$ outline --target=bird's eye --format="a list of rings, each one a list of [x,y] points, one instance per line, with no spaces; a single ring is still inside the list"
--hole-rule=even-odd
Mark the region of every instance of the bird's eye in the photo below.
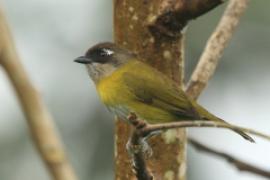
[[[99,53],[99,55],[103,57],[110,56],[114,53],[112,50],[108,49],[101,49]]]

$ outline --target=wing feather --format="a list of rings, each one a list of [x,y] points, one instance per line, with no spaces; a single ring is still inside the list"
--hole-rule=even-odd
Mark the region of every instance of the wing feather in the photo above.
[[[190,100],[187,96],[176,83],[175,83],[164,75],[159,72],[155,70],[151,70],[150,72],[148,71],[145,77],[145,73],[125,72],[123,75],[124,82],[129,89],[135,96],[135,101],[139,101],[147,104],[161,109],[173,114],[181,119],[182,118],[195,119],[200,117],[194,108]]]

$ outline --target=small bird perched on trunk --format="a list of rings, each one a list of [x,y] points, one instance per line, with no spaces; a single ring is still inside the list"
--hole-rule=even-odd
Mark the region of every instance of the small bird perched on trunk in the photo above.
[[[107,42],[95,45],[88,50],[84,56],[79,57],[74,61],[86,65],[90,78],[94,81],[97,90],[100,96],[101,100],[108,108],[112,112],[123,119],[126,119],[130,113],[135,113],[137,117],[151,124],[158,123],[174,122],[184,120],[201,120],[225,123],[228,124],[223,120],[210,113],[196,102],[187,96],[185,92],[173,81],[157,70],[143,62],[133,53],[113,43]],[[254,142],[252,138],[244,132],[240,130],[233,130],[247,140]]]

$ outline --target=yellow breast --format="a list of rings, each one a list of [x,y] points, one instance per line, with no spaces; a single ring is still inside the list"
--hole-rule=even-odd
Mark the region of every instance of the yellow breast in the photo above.
[[[140,64],[140,62],[134,61],[121,67],[110,75],[104,78],[97,83],[97,90],[100,96],[103,103],[113,112],[118,115],[127,116],[129,112],[133,112],[137,114],[138,117],[147,121],[151,123],[163,122],[168,121],[175,121],[175,116],[164,110],[138,100],[138,99],[132,90],[132,87],[127,87],[127,83],[125,81],[125,73],[130,72],[135,72],[139,74],[144,74],[156,79],[154,72],[152,75],[150,70],[148,66],[142,67],[145,64]]]
[[[133,95],[130,92],[128,88],[123,81],[122,76],[124,75],[122,74],[126,72],[126,67],[124,66],[125,67],[121,67],[110,75],[104,78],[97,83],[97,90],[103,103],[108,106],[116,106],[124,104],[126,104]]]

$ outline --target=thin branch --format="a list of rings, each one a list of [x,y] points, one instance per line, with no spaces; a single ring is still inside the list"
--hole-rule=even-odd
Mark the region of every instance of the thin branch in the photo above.
[[[262,138],[270,141],[270,135],[248,128],[243,127],[230,124],[228,124],[220,122],[209,121],[201,120],[191,120],[193,121],[187,120],[183,120],[175,122],[162,123],[158,124],[149,124],[137,118],[136,114],[132,113],[129,114],[128,121],[140,132],[139,134],[144,137],[148,136],[150,134],[160,131],[165,131],[171,129],[181,128],[200,127],[221,128],[230,129],[236,131],[242,131],[246,133],[252,134]]]
[[[159,131],[165,131],[169,129],[183,128],[198,127],[220,128],[230,129],[233,130],[238,131],[242,131],[249,134],[252,134],[267,140],[270,141],[270,135],[265,134],[261,132],[251,129],[239,126],[217,122],[208,121],[202,120],[195,120],[189,121],[191,120],[184,121],[182,120],[178,122],[172,122],[160,124],[148,124],[143,128],[143,132],[142,135],[144,135],[144,136],[151,133]]]
[[[216,156],[221,158],[227,161],[237,168],[240,171],[244,171],[259,175],[265,177],[270,178],[270,171],[263,170],[253,165],[238,159],[238,158],[235,157],[226,153],[216,150],[213,149],[202,144],[191,138],[189,138],[188,141],[191,145],[199,151],[200,151]]]
[[[240,18],[246,9],[248,0],[230,0],[228,5],[218,25],[213,33],[209,39],[201,57],[194,71],[188,84],[186,92],[191,98],[197,99],[199,95],[206,86],[209,80],[212,76],[222,55],[224,50],[232,36],[232,35],[236,28],[239,22]]]
[[[6,72],[15,90],[28,123],[31,133],[33,139],[36,146],[39,151],[40,155],[47,166],[54,180],[75,180],[77,179],[73,170],[70,164],[67,159],[59,136],[54,126],[53,121],[41,98],[39,94],[30,81],[23,67],[17,54],[9,28],[3,13],[0,9],[0,40],[1,44],[0,49],[0,63]]]

